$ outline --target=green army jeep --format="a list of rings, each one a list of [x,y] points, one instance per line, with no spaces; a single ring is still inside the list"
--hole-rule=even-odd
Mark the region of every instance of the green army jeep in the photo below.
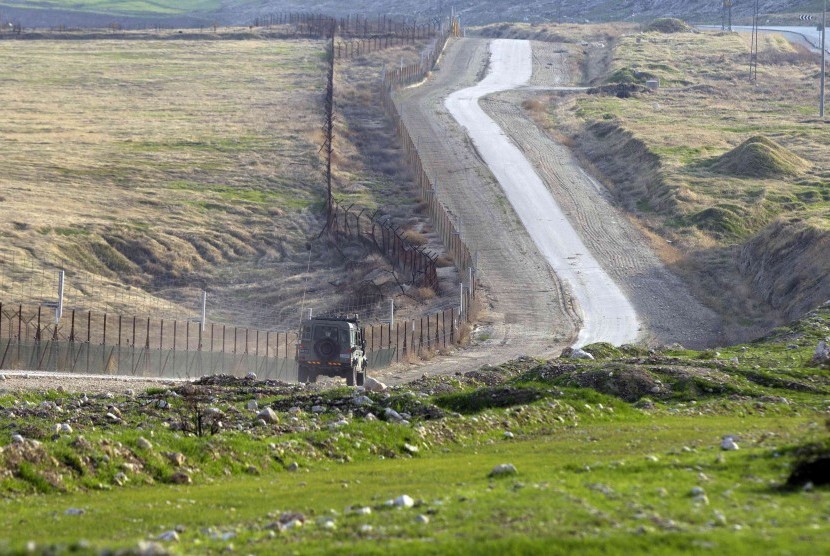
[[[315,317],[304,320],[301,325],[300,338],[297,348],[298,383],[314,382],[319,375],[345,378],[349,386],[363,386],[367,363],[365,354],[366,344],[363,331],[360,327],[357,315],[350,317]]]

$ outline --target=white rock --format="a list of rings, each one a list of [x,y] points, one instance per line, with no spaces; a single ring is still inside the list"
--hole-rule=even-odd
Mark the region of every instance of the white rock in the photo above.
[[[123,486],[128,480],[127,476],[124,472],[120,472],[115,475],[113,479],[116,484],[120,486]]]
[[[248,372],[245,378],[247,379],[245,380],[254,380],[254,382],[257,378],[257,375],[253,372]]]
[[[258,413],[257,417],[261,419],[267,423],[277,423],[278,419],[277,413],[270,407],[265,407]]]
[[[645,457],[646,461],[652,462],[654,463],[659,462],[659,457],[655,455],[650,455]]]
[[[360,407],[363,406],[371,405],[373,403],[371,399],[369,397],[365,396],[359,396],[352,400],[353,404]]]
[[[409,496],[405,494],[399,496],[392,501],[392,505],[399,508],[410,508],[414,506],[414,500]]]
[[[594,356],[591,354],[581,349],[574,349],[569,358],[575,359],[594,360]]]
[[[416,522],[422,524],[428,524],[430,520],[428,516],[423,514],[419,514],[415,519]]]
[[[13,434],[11,438],[13,443],[24,443],[25,439],[22,435],[18,434]]]
[[[405,451],[411,454],[414,454],[419,452],[419,450],[418,446],[413,445],[406,443],[405,443],[403,447]]]
[[[696,486],[691,489],[690,494],[692,496],[698,496],[705,495],[705,491],[702,487]]]
[[[369,515],[373,512],[372,511],[371,507],[365,506],[364,507],[360,507],[356,508],[350,510],[351,513],[358,515]]]
[[[517,469],[513,464],[507,463],[495,466],[491,471],[488,476],[491,477],[498,477],[502,476],[517,475]]]
[[[59,432],[63,434],[71,434],[73,431],[72,427],[67,423],[61,423],[59,426]]]
[[[179,540],[179,536],[176,530],[170,530],[162,533],[156,537],[156,541],[157,540],[165,542],[174,542]]]
[[[732,451],[740,449],[738,445],[735,441],[734,436],[728,435],[723,437],[721,444],[721,449],[723,450]]]
[[[373,527],[371,525],[365,524],[360,527],[360,532],[363,533],[369,533],[373,531]]]
[[[336,523],[333,517],[322,517],[317,520],[317,525],[324,529],[332,530],[336,529]]]
[[[326,411],[326,406],[314,405],[311,409],[312,413],[322,413]]]
[[[249,400],[247,404],[247,409],[251,411],[255,411],[258,410],[259,406],[257,400]]]
[[[140,541],[137,547],[138,553],[137,551],[138,556],[164,556],[170,554],[162,545],[153,541]]]
[[[510,439],[514,438],[514,434],[513,433],[509,431],[505,431],[503,435],[504,437],[505,438]]]
[[[151,442],[145,438],[143,437],[139,437],[139,438],[136,442],[138,448],[145,450],[152,450],[153,446]]]
[[[298,519],[293,519],[281,525],[280,528],[282,530],[290,530],[298,528],[301,528],[304,524],[302,520]]]
[[[387,385],[371,377],[365,377],[363,388],[364,387],[365,391],[372,392],[380,392],[384,391],[388,388]]]
[[[377,419],[377,417],[372,413],[367,413],[367,414],[364,419],[367,421],[376,421]]]
[[[286,470],[290,472],[295,472],[299,469],[299,465],[297,462],[293,462],[287,466]]]
[[[299,407],[296,406],[289,408],[288,413],[293,414],[297,414],[302,413],[302,409]]]
[[[830,346],[827,341],[820,341],[815,350],[812,362],[815,364],[821,364],[825,363],[830,362]]]
[[[391,408],[384,408],[384,414],[388,420],[399,422],[403,420],[403,418],[398,412]]]

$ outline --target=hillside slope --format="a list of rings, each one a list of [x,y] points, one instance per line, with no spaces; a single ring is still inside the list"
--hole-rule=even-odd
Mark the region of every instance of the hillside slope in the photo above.
[[[3,0],[0,4],[0,20],[20,21],[26,27],[66,25],[71,26],[106,26],[115,23],[132,27],[160,24],[170,27],[211,25],[215,22],[227,25],[250,25],[257,19],[283,12],[315,12],[343,16],[355,14],[391,14],[422,19],[447,15],[452,8],[462,16],[462,23],[473,25],[504,21],[547,22],[554,21],[573,22],[622,20],[645,21],[658,17],[676,17],[701,22],[720,22],[722,2],[710,0],[522,0],[430,0],[426,2],[414,0],[357,0],[347,3],[337,0],[318,0],[311,8],[308,2],[297,0],[238,0],[142,3],[102,2],[76,2],[68,0],[48,0],[33,8],[24,0]],[[819,12],[821,3],[814,0],[765,0],[760,3],[760,11],[766,17],[776,14],[791,14],[787,21],[796,22],[798,14]],[[753,7],[750,2],[736,2],[733,11],[734,21],[745,21],[751,16]]]

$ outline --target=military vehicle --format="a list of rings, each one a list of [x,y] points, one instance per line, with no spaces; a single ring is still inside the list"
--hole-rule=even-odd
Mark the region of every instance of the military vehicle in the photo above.
[[[366,343],[357,315],[338,317],[314,317],[302,321],[296,359],[298,364],[298,382],[303,383],[313,382],[320,376],[343,377],[350,386],[362,386],[365,378],[367,360],[365,355]]]

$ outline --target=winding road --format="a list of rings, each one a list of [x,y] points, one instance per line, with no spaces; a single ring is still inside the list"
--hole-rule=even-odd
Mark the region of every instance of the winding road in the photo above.
[[[638,338],[640,325],[635,309],[619,287],[591,253],[554,199],[547,187],[523,153],[479,104],[480,99],[490,94],[518,88],[530,81],[533,69],[531,44],[528,40],[494,40],[490,46],[490,70],[486,78],[477,85],[452,93],[444,104],[454,118],[465,128],[478,152],[501,186],[513,208],[542,255],[575,299],[582,322],[574,347],[600,341],[609,342],[616,345],[635,342]]]

